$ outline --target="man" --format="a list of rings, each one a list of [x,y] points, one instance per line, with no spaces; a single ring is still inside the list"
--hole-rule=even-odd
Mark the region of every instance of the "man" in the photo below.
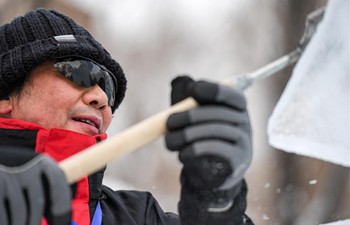
[[[250,163],[252,155],[249,123],[244,96],[232,89],[213,83],[201,81],[197,82],[186,76],[177,77],[172,83],[172,104],[190,96],[195,98],[200,105],[197,109],[172,115],[168,119],[168,130],[165,140],[169,149],[178,151],[180,160],[184,165],[181,176],[182,190],[179,205],[179,215],[164,213],[150,193],[134,191],[114,191],[102,185],[103,170],[84,178],[69,188],[64,176],[56,163],[107,138],[105,133],[111,122],[112,115],[123,100],[126,89],[126,78],[120,66],[101,45],[84,29],[67,16],[53,10],[37,9],[15,19],[11,22],[0,26],[0,224],[20,225],[25,224],[125,224],[162,224],[166,225],[209,224],[252,224],[251,220],[244,214],[246,207],[246,187],[243,176]]]

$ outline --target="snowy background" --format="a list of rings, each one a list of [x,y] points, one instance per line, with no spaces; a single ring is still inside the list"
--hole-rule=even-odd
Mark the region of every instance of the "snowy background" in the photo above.
[[[306,14],[326,3],[326,1],[308,0],[223,0],[219,1],[205,0],[145,0],[141,1],[101,0],[47,1],[0,0],[0,22],[8,21],[16,15],[22,14],[26,9],[40,6],[51,7],[61,10],[85,25],[123,67],[128,79],[128,89],[125,100],[114,116],[114,120],[107,134],[112,135],[168,107],[169,103],[170,82],[177,74],[187,73],[198,79],[209,79],[219,81],[227,77],[249,72],[259,68],[287,53],[295,48],[303,31]],[[267,122],[291,72],[290,68],[274,76],[255,84],[246,93],[253,131],[254,151],[254,159],[246,177],[249,186],[247,214],[259,225],[305,225],[325,223],[350,218],[349,183],[349,169],[315,159],[282,152],[270,147],[267,142]],[[178,179],[181,167],[175,154],[167,151],[162,138],[155,142],[124,158],[111,162],[107,169],[105,183],[116,189],[134,189],[150,191],[155,195],[164,210],[176,212],[180,188]]]

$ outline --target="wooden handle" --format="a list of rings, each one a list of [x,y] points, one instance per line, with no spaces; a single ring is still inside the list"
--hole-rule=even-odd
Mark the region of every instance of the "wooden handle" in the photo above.
[[[59,166],[64,172],[67,179],[68,183],[72,184],[87,175],[89,175],[103,168],[109,162],[130,153],[155,140],[166,132],[166,121],[169,116],[174,113],[188,110],[197,106],[196,101],[192,98],[188,98],[156,114],[134,125],[122,132],[113,136],[107,140],[99,143],[60,162]]]

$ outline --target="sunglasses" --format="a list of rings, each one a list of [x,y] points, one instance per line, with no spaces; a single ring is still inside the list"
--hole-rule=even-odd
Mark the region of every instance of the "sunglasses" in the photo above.
[[[62,75],[77,85],[81,87],[88,88],[94,86],[98,84],[100,87],[106,94],[108,98],[108,102],[111,107],[113,107],[115,103],[115,94],[117,91],[117,82],[114,75],[102,65],[99,64],[89,59],[78,57],[70,57],[68,58],[60,59],[54,63],[55,69]]]

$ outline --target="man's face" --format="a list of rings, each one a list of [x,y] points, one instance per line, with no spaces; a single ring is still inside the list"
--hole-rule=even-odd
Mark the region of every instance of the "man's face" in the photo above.
[[[52,63],[46,63],[37,67],[32,71],[31,78],[25,85],[21,95],[10,97],[10,101],[12,109],[10,116],[12,118],[36,123],[48,129],[55,128],[59,128],[73,131],[89,135],[93,135],[105,132],[111,123],[112,115],[111,107],[108,104],[107,94],[97,85],[87,88],[79,87],[56,71]]]

